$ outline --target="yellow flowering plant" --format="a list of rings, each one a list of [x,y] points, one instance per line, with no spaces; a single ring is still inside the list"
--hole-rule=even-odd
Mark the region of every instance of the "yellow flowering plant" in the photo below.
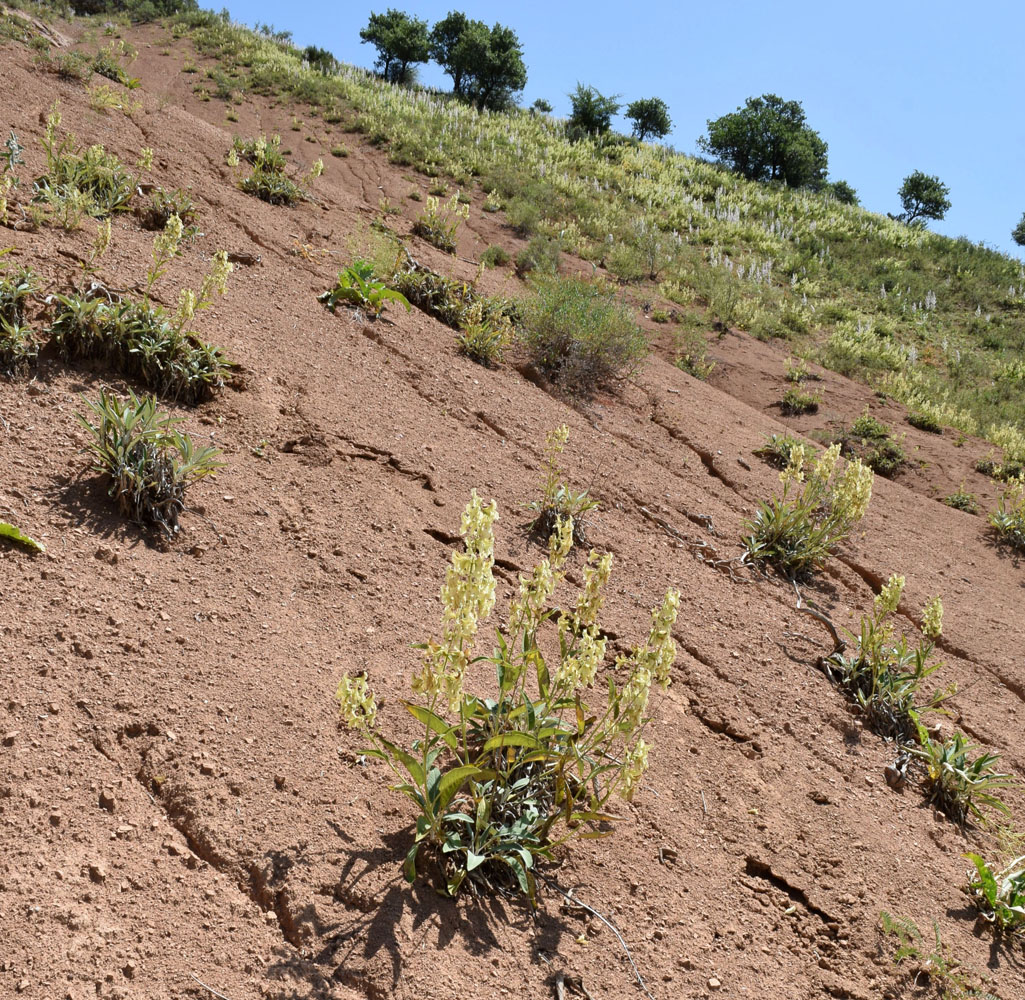
[[[846,463],[840,472],[840,446],[836,444],[821,453],[807,475],[804,468],[808,455],[804,445],[795,445],[789,450],[788,463],[779,476],[783,485],[783,495],[761,502],[755,516],[745,524],[750,533],[744,540],[748,557],[757,562],[768,562],[792,579],[802,578],[820,567],[864,515],[870,501],[874,475],[858,458]]]
[[[921,640],[911,647],[905,634],[896,639],[890,618],[897,611],[905,585],[905,577],[893,574],[874,599],[873,614],[863,617],[859,634],[848,633],[854,644],[854,655],[846,656],[840,650],[826,660],[827,667],[837,672],[840,685],[845,689],[874,728],[885,736],[891,736],[906,744],[917,739],[920,727],[919,716],[922,712],[937,709],[955,692],[955,686],[936,691],[924,701],[917,701],[923,682],[942,665],[930,659],[942,630],[942,603],[939,597],[932,598],[922,611]]]
[[[496,630],[496,643],[490,655],[475,655],[478,628],[494,609],[493,526],[499,515],[494,501],[485,504],[474,492],[461,520],[464,550],[453,555],[441,593],[443,610],[441,638],[418,645],[423,661],[411,684],[417,699],[404,704],[424,731],[408,752],[376,731],[376,703],[364,677],[343,677],[338,690],[342,719],[371,743],[368,753],[386,762],[398,779],[397,786],[418,808],[415,836],[402,869],[410,882],[425,848],[440,865],[445,892],[455,896],[467,880],[479,890],[520,891],[535,903],[537,860],[554,860],[558,847],[572,838],[604,836],[601,826],[615,819],[606,806],[614,794],[630,800],[647,765],[649,746],[642,738],[652,683],[667,688],[677,648],[671,634],[679,606],[679,593],[671,590],[655,611],[647,640],[616,661],[616,672],[626,675],[621,687],[610,673],[604,706],[593,711],[584,700],[606,660],[606,638],[597,623],[613,557],[592,551],[583,570],[583,588],[563,609],[551,604],[573,544],[572,520],[560,520],[549,542],[548,554],[520,584],[505,627]],[[472,668],[485,663],[495,670],[495,686],[490,696],[469,691]]]

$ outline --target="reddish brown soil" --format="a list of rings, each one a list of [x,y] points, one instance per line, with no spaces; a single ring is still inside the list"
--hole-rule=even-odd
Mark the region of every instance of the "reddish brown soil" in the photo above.
[[[576,844],[553,875],[618,926],[653,997],[866,998],[922,995],[894,967],[877,925],[884,909],[939,927],[951,951],[1005,999],[1024,996],[1021,951],[993,948],[965,905],[963,851],[995,848],[992,834],[962,831],[926,806],[915,787],[896,794],[883,779],[893,749],[863,727],[815,663],[830,645],[782,581],[741,573],[736,580],[701,561],[689,541],[704,540],[723,557],[740,553],[741,522],[779,483],[753,451],[783,425],[772,405],[782,392],[785,352],[733,333],[710,348],[720,366],[708,385],[677,371],[659,352],[619,394],[573,406],[506,365],[488,372],[456,354],[452,332],[419,312],[394,309],[372,326],[316,303],[383,194],[404,211],[391,222],[403,233],[420,207],[404,195],[429,184],[347,134],[348,159],[326,155],[342,134],[300,110],[247,99],[230,125],[221,102],[199,102],[181,68],[188,51],[155,29],[135,33],[143,110],[132,118],[91,111],[83,88],[37,72],[20,45],[1,49],[2,123],[28,144],[26,177],[39,173],[41,121],[57,96],[68,128],[133,162],[141,145],[156,150],[155,182],[194,189],[204,230],[159,286],[168,303],[182,284],[197,285],[215,248],[261,256],[259,264],[239,267],[200,328],[244,367],[244,387],[180,414],[190,432],[223,448],[227,468],[195,489],[181,536],[165,551],[116,514],[81,454],[80,395],[126,384],[98,368],[65,365],[47,348],[32,381],[0,382],[0,512],[48,545],[43,558],[0,547],[4,688],[0,716],[0,995],[35,997],[211,997],[204,984],[231,998],[554,997],[559,973],[598,1000],[641,995],[622,947],[602,923],[547,890],[536,918],[512,901],[439,898],[427,884],[405,885],[398,867],[410,840],[411,809],[338,721],[332,694],[343,671],[365,670],[382,697],[384,730],[412,738],[400,704],[418,660],[410,645],[436,631],[439,587],[470,489],[499,499],[499,610],[541,551],[527,540],[518,506],[537,495],[544,432],[570,424],[569,478],[601,499],[591,539],[617,559],[604,621],[623,649],[641,637],[666,587],[683,590],[673,687],[653,707],[651,770],[611,839]],[[891,482],[879,479],[863,527],[809,590],[839,623],[852,628],[889,572],[907,574],[906,615],[939,591],[947,608],[942,679],[959,684],[948,723],[1003,754],[1006,768],[1025,777],[1022,569],[986,541],[985,522],[935,502],[965,479],[988,509],[996,492],[970,468],[987,446],[907,429],[908,450],[924,463]],[[300,161],[325,156],[314,204],[274,209],[239,192],[223,159],[233,134],[281,133]],[[76,278],[76,264],[57,250],[85,254],[93,235],[88,224],[79,232],[5,230],[1,238],[55,290]],[[476,194],[457,260],[412,241],[419,258],[467,279],[487,244],[518,245]],[[899,426],[903,415],[858,385],[826,372],[823,413],[787,422],[801,433],[870,408]],[[152,236],[124,215],[100,274],[113,288],[136,285],[148,262]],[[486,290],[517,291],[509,270],[485,275]],[[294,239],[331,255],[295,256]],[[308,122],[301,134],[289,131],[293,112]]]

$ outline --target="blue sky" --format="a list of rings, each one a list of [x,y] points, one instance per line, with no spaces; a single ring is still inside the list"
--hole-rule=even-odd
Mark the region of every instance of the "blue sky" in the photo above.
[[[1009,237],[1025,209],[1025,117],[1021,112],[1025,75],[1025,3],[1004,0],[969,3],[946,0],[867,0],[859,4],[774,0],[689,3],[526,2],[461,2],[303,3],[284,5],[263,0],[245,0],[229,5],[233,18],[251,25],[260,22],[291,31],[297,44],[320,44],[344,61],[370,67],[376,52],[358,39],[371,11],[384,11],[390,4],[433,23],[455,8],[476,19],[512,26],[522,43],[529,76],[523,102],[546,97],[561,116],[569,112],[568,94],[578,81],[627,100],[658,95],[668,103],[675,128],[667,140],[682,152],[694,152],[707,120],[734,110],[748,97],[768,93],[803,102],[808,122],[829,145],[830,179],[844,179],[855,187],[864,206],[880,212],[901,210],[896,192],[903,178],[916,169],[937,175],[950,187],[951,211],[933,229],[952,236],[964,235],[1020,257],[1025,254]],[[446,87],[451,84],[436,65],[420,66],[421,82]]]

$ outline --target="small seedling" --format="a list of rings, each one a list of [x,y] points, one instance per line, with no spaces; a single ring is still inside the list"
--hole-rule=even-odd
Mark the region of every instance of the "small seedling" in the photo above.
[[[38,343],[27,323],[25,308],[27,302],[38,287],[36,276],[30,269],[21,268],[9,274],[0,271],[0,374],[11,376],[22,374],[35,360],[38,354]]]

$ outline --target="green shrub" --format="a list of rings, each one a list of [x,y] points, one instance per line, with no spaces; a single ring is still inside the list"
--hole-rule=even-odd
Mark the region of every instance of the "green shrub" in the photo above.
[[[906,455],[900,444],[892,438],[890,427],[866,411],[852,423],[850,430],[842,433],[840,439],[845,455],[857,455],[874,472],[887,477],[893,476],[906,461]]]
[[[500,267],[508,263],[510,259],[508,252],[500,246],[492,245],[485,250],[481,257],[481,263],[488,268]]]
[[[190,193],[181,188],[171,191],[158,187],[152,192],[149,204],[137,213],[141,224],[147,230],[156,231],[165,229],[172,216],[178,216],[184,227],[183,238],[189,239],[198,234],[198,212]]]
[[[396,271],[388,281],[388,285],[400,292],[414,305],[453,329],[462,330],[470,321],[484,321],[494,327],[501,325],[503,321],[516,321],[517,307],[511,303],[479,294],[472,283],[447,278],[422,265],[415,264],[407,259],[407,264]]]
[[[653,613],[649,638],[617,663],[626,683],[597,677],[606,659],[606,640],[597,622],[611,568],[611,556],[592,553],[584,572],[584,587],[574,602],[561,611],[552,600],[572,544],[572,523],[563,521],[550,543],[549,557],[523,578],[506,628],[497,632],[493,656],[474,658],[478,626],[488,618],[495,602],[492,525],[498,514],[495,503],[484,505],[474,493],[461,521],[466,551],[454,553],[442,593],[444,634],[422,645],[423,668],[411,681],[418,700],[404,705],[423,728],[410,753],[381,735],[376,728],[378,708],[366,677],[343,677],[337,693],[343,720],[372,744],[367,754],[385,761],[417,811],[415,838],[402,867],[408,882],[415,880],[417,863],[426,853],[440,865],[443,891],[455,896],[468,881],[479,891],[519,891],[535,904],[537,863],[557,861],[558,846],[575,837],[592,836],[613,819],[606,806],[614,794],[630,799],[647,764],[648,745],[642,738],[651,683],[667,687],[676,649],[671,634],[680,598],[673,590]],[[488,695],[469,693],[484,687],[468,668],[490,660],[497,680]],[[584,700],[595,681],[605,703],[592,711]]]
[[[130,392],[129,400],[121,401],[101,390],[99,401],[86,400],[97,419],[97,424],[78,413],[78,418],[91,437],[88,448],[93,457],[93,470],[110,478],[109,494],[117,503],[122,512],[140,524],[153,524],[169,537],[176,533],[186,491],[202,478],[215,473],[224,464],[218,461],[219,451],[212,447],[197,448],[190,437],[176,429],[177,420],[157,411],[154,396],[139,398]]]
[[[942,502],[948,506],[970,514],[976,514],[978,510],[978,504],[976,495],[970,492],[966,491],[963,481],[960,488],[954,493],[944,498]]]
[[[462,321],[461,329],[456,339],[459,352],[473,361],[487,368],[495,368],[501,361],[506,347],[512,338],[512,328],[510,320],[503,314],[496,314],[492,309],[486,316],[484,303],[479,301],[468,309]]]
[[[1025,553],[1025,476],[1021,476],[1010,481],[1008,488],[1002,495],[999,504],[998,510],[990,514],[989,522],[999,542],[1008,546],[1014,550]]]
[[[816,413],[821,401],[819,396],[803,392],[794,386],[786,390],[780,401],[781,412],[787,416],[794,416]]]
[[[347,148],[344,144],[335,144],[330,151],[331,155],[337,158],[345,158],[349,156],[349,152]]]
[[[556,531],[560,522],[570,519],[573,525],[573,540],[579,544],[586,544],[587,523],[585,519],[587,514],[598,508],[598,501],[592,498],[586,489],[578,492],[571,489],[559,464],[559,459],[569,438],[570,432],[568,426],[564,424],[546,435],[543,464],[545,475],[540,498],[525,505],[526,509],[535,515],[530,524],[530,530],[536,536],[546,540]]]
[[[924,784],[928,800],[936,804],[943,812],[957,823],[966,824],[971,817],[984,821],[983,809],[991,809],[1010,817],[1010,810],[999,795],[1001,791],[1018,783],[1008,774],[998,772],[994,766],[1000,755],[989,751],[973,757],[969,754],[975,749],[962,733],[957,732],[950,738],[941,742],[933,740],[926,728],[918,723],[919,746],[910,751],[927,767]]]
[[[907,416],[907,421],[911,426],[929,433],[938,434],[942,434],[943,426],[933,413],[917,411],[910,411]]]
[[[542,235],[537,235],[530,240],[527,246],[517,253],[515,259],[515,269],[518,276],[522,277],[529,273],[536,271],[545,274],[554,274],[558,273],[561,254],[561,245],[558,239]]]
[[[0,272],[0,374],[12,377],[23,373],[36,359],[38,352],[38,343],[27,323],[25,310],[26,302],[38,288],[37,280],[33,271],[23,267],[9,274]]]
[[[802,358],[792,358],[787,361],[785,376],[785,380],[795,384],[799,384],[809,380],[819,381],[820,377],[811,371],[806,361]]]
[[[98,74],[124,86],[129,89],[136,89],[139,85],[139,80],[129,76],[125,68],[124,63],[130,64],[137,56],[136,51],[122,40],[110,42],[106,48],[100,50],[93,58],[91,65],[93,71]]]
[[[793,448],[791,462],[780,475],[783,486],[783,496],[761,502],[753,518],[745,526],[751,532],[744,540],[747,556],[754,561],[768,563],[792,579],[802,578],[821,566],[864,515],[870,501],[873,473],[857,459],[847,463],[841,474],[836,475],[840,457],[840,446],[835,444],[819,456],[806,481],[804,471],[807,452],[803,446]]]
[[[371,319],[376,319],[383,311],[389,301],[394,301],[405,307],[408,313],[411,307],[409,302],[402,293],[388,287],[387,283],[373,277],[374,270],[373,265],[362,259],[356,259],[352,264],[339,272],[335,286],[317,297],[333,313],[340,302],[345,302],[359,309],[366,310]]]
[[[839,684],[853,700],[872,727],[883,736],[908,744],[919,731],[918,717],[922,712],[938,708],[953,693],[953,688],[936,692],[920,703],[918,697],[922,683],[940,667],[938,662],[930,662],[935,642],[942,630],[942,603],[935,597],[922,612],[922,639],[912,648],[904,635],[895,640],[889,618],[897,609],[905,584],[904,576],[891,576],[875,599],[872,615],[863,617],[859,634],[847,633],[854,642],[854,653],[848,656],[841,652],[834,653],[827,661],[830,670],[835,670]]]
[[[595,283],[579,278],[564,278],[552,275],[535,279],[532,285],[533,294],[522,306],[521,338],[534,364],[547,376],[571,393],[587,397],[618,379],[628,377],[634,372],[648,353],[647,341],[624,303],[617,300],[613,292]]]
[[[456,235],[460,224],[469,217],[469,205],[460,205],[457,194],[453,196],[443,210],[440,206],[439,199],[434,196],[429,196],[426,202],[425,209],[413,223],[412,232],[437,248],[447,253],[456,254]]]
[[[969,852],[966,856],[975,866],[976,877],[969,876],[967,894],[983,920],[990,924],[998,936],[1021,935],[1025,930],[1025,856],[1015,858],[1002,868],[991,868],[981,856]]]
[[[769,464],[781,469],[787,468],[795,459],[795,453],[797,449],[801,449],[803,462],[805,445],[797,438],[787,433],[771,433],[764,444],[753,453],[765,459]]]
[[[323,162],[316,160],[309,171],[298,182],[291,180],[286,171],[286,151],[280,150],[280,136],[274,135],[269,141],[263,136],[255,139],[243,140],[236,136],[228,156],[228,164],[237,169],[243,161],[251,166],[250,174],[239,179],[239,187],[245,192],[253,195],[273,205],[293,205],[306,198],[306,186],[323,171]]]
[[[213,389],[222,386],[232,366],[220,349],[203,341],[189,329],[196,314],[210,306],[215,293],[222,294],[232,268],[224,251],[217,252],[198,293],[183,288],[174,315],[150,303],[148,294],[177,252],[184,228],[174,215],[166,228],[154,241],[153,264],[147,276],[146,299],[142,302],[118,299],[100,285],[83,294],[54,294],[55,314],[50,329],[56,346],[64,358],[98,359],[111,364],[124,375],[138,378],[144,385],[169,398],[192,404],[207,398]]]
[[[48,207],[56,220],[66,229],[76,229],[83,216],[105,218],[116,212],[128,210],[138,182],[113,154],[107,153],[101,144],[76,151],[74,137],[69,133],[58,139],[61,116],[55,105],[49,115],[42,143],[46,154],[46,172],[34,181],[34,200]]]

